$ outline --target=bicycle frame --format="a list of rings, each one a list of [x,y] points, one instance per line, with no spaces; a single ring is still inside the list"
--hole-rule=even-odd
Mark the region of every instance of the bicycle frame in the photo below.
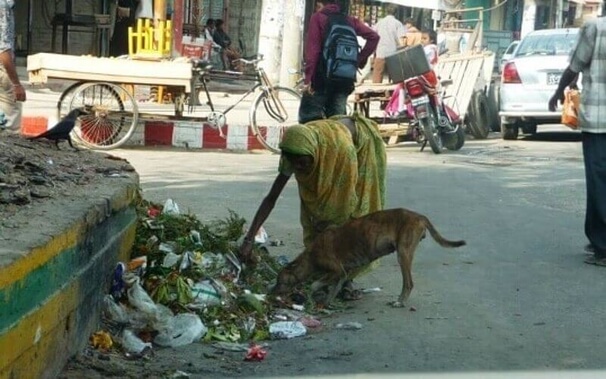
[[[287,112],[284,106],[277,96],[275,96],[273,85],[263,68],[256,67],[256,74],[254,77],[255,84],[250,88],[233,104],[220,112],[226,115],[260,87],[265,92],[269,94],[268,98],[270,99],[273,104],[268,104],[265,102],[266,109],[271,116],[283,122],[287,119]],[[200,78],[211,112],[215,112],[215,107],[212,101],[212,98],[208,89],[205,78],[208,77],[212,77],[212,73],[202,73]],[[246,81],[251,81],[250,76],[239,75],[239,80]]]

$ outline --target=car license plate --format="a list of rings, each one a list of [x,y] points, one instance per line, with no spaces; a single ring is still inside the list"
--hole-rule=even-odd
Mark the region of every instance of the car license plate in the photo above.
[[[559,73],[548,73],[547,76],[547,85],[549,85],[553,86],[558,85],[560,80],[561,74]]]

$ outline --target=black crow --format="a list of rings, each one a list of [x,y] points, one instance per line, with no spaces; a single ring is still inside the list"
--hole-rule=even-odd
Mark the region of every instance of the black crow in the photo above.
[[[71,139],[70,134],[75,126],[77,119],[80,115],[88,114],[89,113],[80,108],[76,108],[71,111],[60,121],[56,125],[50,129],[34,137],[30,138],[32,140],[43,138],[50,140],[54,140],[58,151],[60,149],[58,144],[60,140],[67,140],[70,146],[76,150],[77,150],[73,145]]]

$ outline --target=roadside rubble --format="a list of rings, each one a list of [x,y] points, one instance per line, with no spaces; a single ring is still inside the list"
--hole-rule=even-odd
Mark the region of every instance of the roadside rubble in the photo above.
[[[255,239],[255,250],[260,259],[254,267],[245,267],[239,260],[236,253],[244,234],[245,220],[231,211],[226,219],[204,224],[193,215],[181,213],[178,204],[169,198],[163,206],[140,199],[137,209],[138,227],[131,261],[118,264],[115,270],[111,289],[104,299],[103,330],[91,335],[91,346],[105,351],[111,349],[114,341],[128,357],[146,356],[155,347],[178,347],[201,341],[215,343],[217,349],[243,352],[245,361],[261,361],[266,357],[268,345],[259,344],[268,339],[292,339],[322,329],[323,322],[313,315],[318,309],[303,293],[293,298],[299,302],[272,298],[267,295],[280,270],[288,261],[284,256],[272,257],[265,246],[281,246],[270,240],[265,230],[261,230]]]

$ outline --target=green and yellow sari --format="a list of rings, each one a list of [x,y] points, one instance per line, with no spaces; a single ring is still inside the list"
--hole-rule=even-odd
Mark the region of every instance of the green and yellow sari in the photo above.
[[[384,145],[378,131],[378,126],[372,121],[355,114],[353,118],[357,129],[355,142],[346,126],[333,119],[321,120],[288,128],[280,145],[283,152],[299,155],[308,155],[313,157],[313,168],[308,174],[294,173],[297,181],[301,200],[300,218],[303,229],[305,247],[309,246],[317,234],[330,225],[340,225],[350,220],[383,209],[385,201],[385,183],[386,157]],[[287,160],[283,156],[280,165],[280,172],[287,175],[294,174]]]

